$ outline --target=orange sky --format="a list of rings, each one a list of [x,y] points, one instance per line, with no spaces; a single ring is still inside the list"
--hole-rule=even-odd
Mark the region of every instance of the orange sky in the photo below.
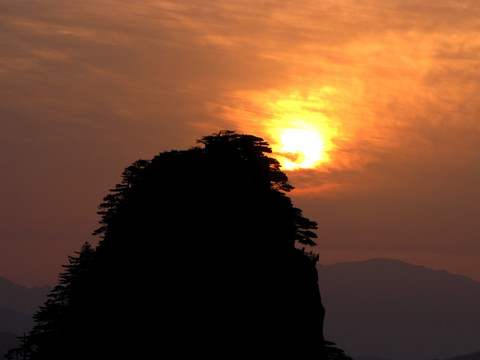
[[[480,279],[479,205],[480,103],[478,96],[480,88],[480,4],[477,0],[427,2],[416,0],[257,1],[249,0],[176,1],[50,0],[0,1],[0,155],[2,200],[0,204],[0,275],[26,285],[53,284],[63,262],[87,240],[94,241],[90,234],[97,226],[96,208],[110,187],[119,181],[123,168],[138,158],[150,158],[160,151],[192,147],[197,139],[221,129],[231,129],[264,137],[280,153],[282,131],[290,129],[315,131],[321,140],[323,154],[315,169],[287,171],[296,190],[290,195],[307,216],[319,223],[317,251],[322,264],[387,256]]]

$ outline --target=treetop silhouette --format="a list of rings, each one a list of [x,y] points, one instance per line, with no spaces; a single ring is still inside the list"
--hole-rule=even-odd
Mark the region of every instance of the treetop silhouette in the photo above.
[[[155,178],[157,187],[173,185],[171,181],[184,185],[183,191],[187,193],[195,200],[202,198],[200,193],[207,193],[215,187],[218,193],[224,190],[224,195],[234,198],[236,194],[248,194],[256,196],[260,194],[280,197],[285,202],[291,201],[282,193],[291,191],[294,187],[288,183],[288,176],[280,170],[280,164],[276,159],[266,156],[265,153],[272,153],[271,149],[263,139],[250,135],[238,134],[232,131],[225,130],[213,135],[203,137],[198,143],[205,145],[203,149],[197,147],[186,151],[173,151],[161,153],[152,160],[138,160],[124,170],[122,177],[122,182],[112,189],[101,204],[99,213],[102,217],[101,226],[93,234],[104,234],[112,223],[129,196],[136,192],[134,187],[145,186],[146,182]],[[317,224],[302,216],[301,210],[297,208],[291,208],[294,225],[294,239],[302,244],[313,246],[317,244],[312,240],[318,236],[311,229],[317,229]],[[190,160],[188,165],[182,166],[181,158]],[[206,198],[202,205],[213,200]],[[195,179],[195,183],[189,182],[189,179]],[[194,195],[193,190],[199,192]]]

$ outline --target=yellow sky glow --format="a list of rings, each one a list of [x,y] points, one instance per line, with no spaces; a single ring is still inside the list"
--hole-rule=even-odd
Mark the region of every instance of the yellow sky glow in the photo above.
[[[315,169],[333,161],[333,154],[336,148],[333,141],[340,137],[340,126],[335,117],[335,106],[330,98],[337,95],[338,91],[332,88],[325,87],[319,90],[291,91],[287,90],[261,93],[257,92],[241,93],[237,94],[238,98],[247,99],[247,104],[244,109],[224,107],[225,116],[236,122],[240,119],[239,127],[242,132],[249,132],[257,134],[266,140],[272,148],[272,156],[280,162],[283,170],[291,171],[299,169]]]
[[[336,134],[331,121],[324,113],[330,106],[326,99],[318,94],[311,93],[305,96],[295,93],[282,99],[266,104],[273,116],[266,124],[271,140],[273,155],[281,163],[283,170],[292,170],[318,167],[323,163],[330,160],[329,153],[333,148],[331,140]],[[321,94],[325,95],[334,90],[325,88]]]
[[[290,129],[281,130],[279,136],[281,145],[279,159],[284,170],[294,170],[298,168],[313,168],[320,162],[325,160],[327,156],[325,150],[325,146],[322,135],[318,132],[305,129],[298,129],[288,128]]]

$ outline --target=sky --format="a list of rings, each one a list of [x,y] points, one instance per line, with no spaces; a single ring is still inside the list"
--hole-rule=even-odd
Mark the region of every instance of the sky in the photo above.
[[[258,136],[269,142],[295,189],[288,195],[307,217],[319,223],[316,251],[322,264],[378,258],[393,258],[480,279],[480,97],[480,3],[476,0],[310,0],[285,2],[276,0],[135,0],[0,0],[0,275],[25,286],[54,285],[62,265],[86,241],[97,243],[91,234],[98,226],[97,206],[120,179],[123,169],[137,159],[150,159],[161,151],[189,149],[203,136],[227,129]]]

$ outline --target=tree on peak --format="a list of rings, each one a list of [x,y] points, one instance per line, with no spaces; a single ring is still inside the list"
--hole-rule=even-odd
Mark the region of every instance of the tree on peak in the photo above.
[[[213,154],[227,158],[237,158],[241,159],[250,166],[249,170],[260,179],[261,179],[273,189],[287,192],[295,188],[288,183],[288,179],[285,173],[280,170],[280,164],[276,159],[266,156],[265,153],[271,153],[272,151],[267,142],[260,138],[252,135],[238,134],[233,131],[223,130],[215,134],[204,137],[197,142],[204,144],[206,154]]]

